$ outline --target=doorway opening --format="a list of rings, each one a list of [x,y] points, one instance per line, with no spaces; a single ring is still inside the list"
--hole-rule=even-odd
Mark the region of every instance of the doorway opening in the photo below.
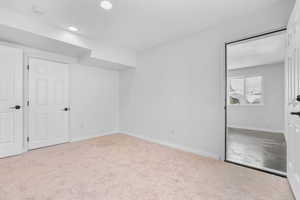
[[[230,42],[225,44],[226,70],[225,76],[226,84],[226,103],[225,116],[226,120],[225,143],[225,161],[247,167],[282,176],[286,176],[287,166],[287,151],[285,135],[285,72],[284,64],[285,62],[285,39],[286,29],[281,29],[275,31],[236,41]]]

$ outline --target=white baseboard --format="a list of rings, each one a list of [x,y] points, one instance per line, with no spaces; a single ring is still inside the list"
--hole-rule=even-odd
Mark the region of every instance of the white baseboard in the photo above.
[[[71,138],[70,142],[76,142],[86,140],[91,139],[102,136],[111,135],[119,133],[118,131],[112,131],[110,132],[102,133],[98,134],[88,135],[83,136],[74,138]]]
[[[269,129],[259,128],[251,127],[243,126],[229,125],[228,123],[227,127],[230,128],[243,129],[256,131],[269,132],[275,133],[278,134],[284,134],[284,132],[286,131],[282,130]]]
[[[148,137],[142,136],[137,134],[129,133],[125,131],[126,132],[122,131],[119,132],[130,136],[140,138],[138,139],[146,140],[146,141],[158,144],[165,146],[166,146],[177,149],[187,152],[193,153],[202,156],[212,158],[217,160],[221,160],[221,156],[217,155],[216,154],[205,151],[199,150],[200,149],[195,149],[180,145],[176,144],[172,144],[167,142],[162,141]]]
[[[166,146],[184,151],[193,153],[198,155],[215,159],[220,160],[220,156],[215,154],[197,149],[195,149],[180,145],[176,144],[173,144],[148,137],[143,136],[131,133],[124,131],[113,131],[111,132],[103,133],[95,135],[89,135],[81,137],[73,138],[72,137],[71,142],[74,142],[86,140],[102,136],[110,135],[114,134],[121,133],[134,137],[144,140],[161,145]]]

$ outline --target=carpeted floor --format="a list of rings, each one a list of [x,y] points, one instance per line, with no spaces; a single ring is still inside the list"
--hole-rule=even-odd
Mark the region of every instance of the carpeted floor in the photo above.
[[[293,199],[286,179],[207,158],[201,157],[193,154],[147,142],[127,135],[118,134],[75,143],[70,143],[48,148],[32,151],[16,157],[0,159],[0,200],[268,200],[288,200]]]

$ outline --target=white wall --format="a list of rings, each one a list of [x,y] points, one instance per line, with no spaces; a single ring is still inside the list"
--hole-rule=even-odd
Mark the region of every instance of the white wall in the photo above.
[[[71,109],[70,116],[70,120],[71,126],[70,131],[72,140],[79,140],[96,136],[99,136],[110,133],[115,133],[118,126],[118,71],[107,70],[99,68],[83,66],[75,64],[70,66],[70,98],[71,100],[70,105]]]
[[[228,77],[251,76],[263,76],[263,97],[264,101],[263,105],[228,105],[228,126],[233,127],[243,128],[257,130],[261,130],[284,133],[284,63],[276,63],[278,64],[273,64],[230,70],[228,72]]]
[[[236,19],[194,35],[158,46],[139,53],[136,71],[125,71],[120,74],[120,127],[121,131],[166,144],[216,158],[224,158],[224,140],[225,135],[224,120],[224,98],[225,94],[224,79],[224,42],[238,39],[250,34],[256,34],[286,25],[292,7],[283,2],[274,7],[259,11],[248,17]]]

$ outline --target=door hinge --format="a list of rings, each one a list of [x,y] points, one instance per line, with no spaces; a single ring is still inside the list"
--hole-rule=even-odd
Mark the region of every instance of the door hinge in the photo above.
[[[27,69],[28,71],[30,67],[28,66],[30,65],[27,65]]]
[[[28,136],[27,138],[27,142],[29,143],[29,139],[30,140]]]
[[[28,100],[27,102],[27,106],[31,105],[30,104]]]

